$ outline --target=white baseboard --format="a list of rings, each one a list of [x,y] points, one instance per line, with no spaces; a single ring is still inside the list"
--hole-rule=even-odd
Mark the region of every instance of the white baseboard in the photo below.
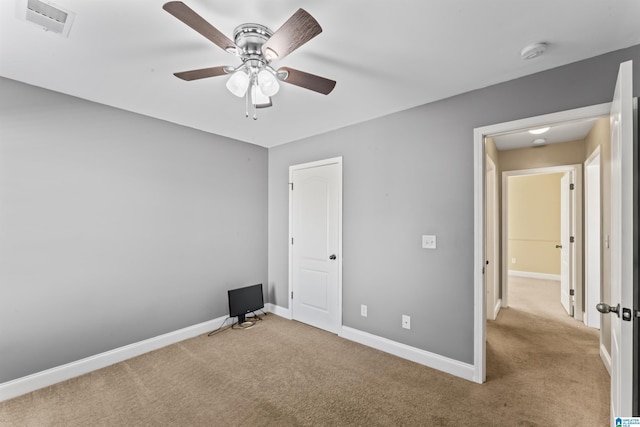
[[[531,272],[512,270],[508,270],[508,275],[510,276],[530,278],[548,280],[557,280],[557,281],[561,280],[561,276],[558,274],[549,274],[545,273]]]
[[[291,313],[289,309],[288,308],[284,308],[271,303],[266,303],[265,306],[265,310],[281,317],[291,320]]]
[[[208,321],[125,346],[39,372],[0,384],[0,402],[85,374],[140,355],[202,334],[219,328],[228,316],[218,318]]]
[[[610,376],[611,376],[611,357],[609,353],[603,344],[601,344],[600,347],[600,356],[602,360],[604,365]]]
[[[496,319],[501,309],[502,305],[502,299],[498,299],[496,302],[494,309],[493,318],[494,319]]]
[[[470,381],[474,381],[474,366],[469,364],[465,363],[439,355],[365,332],[342,325],[340,336],[344,338],[394,355],[450,374]]]
[[[219,328],[229,316],[218,318],[105,352],[0,384],[0,402],[100,369],[166,346],[182,341]],[[474,366],[374,335],[351,328],[343,326],[339,336],[397,356],[468,380],[473,381]],[[290,310],[267,302],[265,310],[284,318],[291,319]]]

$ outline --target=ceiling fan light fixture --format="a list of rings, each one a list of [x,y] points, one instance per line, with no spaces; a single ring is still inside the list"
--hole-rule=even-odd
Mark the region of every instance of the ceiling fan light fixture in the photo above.
[[[230,78],[226,81],[226,86],[231,93],[238,97],[244,97],[248,89],[250,81],[249,75],[243,70],[239,70],[232,74]]]
[[[173,75],[183,80],[189,81],[229,74],[226,84],[227,89],[234,95],[245,99],[245,117],[249,117],[251,107],[253,107],[253,118],[257,120],[256,109],[272,106],[271,98],[280,90],[280,81],[325,95],[330,94],[337,82],[323,77],[286,67],[277,71],[269,65],[273,59],[282,59],[322,32],[321,25],[307,12],[301,7],[275,32],[263,25],[254,23],[240,24],[234,31],[232,40],[225,35],[182,1],[176,0],[165,3],[161,8],[225,51],[242,59],[242,64],[237,67],[227,65],[180,72]]]
[[[259,88],[264,95],[268,97],[274,96],[279,90],[280,86],[276,77],[270,71],[266,69],[262,69],[258,74],[257,78]]]

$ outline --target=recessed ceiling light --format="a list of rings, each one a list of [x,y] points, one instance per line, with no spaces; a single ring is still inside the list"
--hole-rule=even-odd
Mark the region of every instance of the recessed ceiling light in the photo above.
[[[531,142],[535,145],[541,145],[546,143],[546,139],[542,138],[539,138],[534,140]]]
[[[547,43],[533,43],[526,46],[521,50],[520,55],[521,53],[521,58],[525,60],[534,58],[544,53],[547,47]]]
[[[542,134],[546,132],[551,128],[549,127],[545,127],[543,128],[534,129],[527,131],[531,134],[537,135]]]

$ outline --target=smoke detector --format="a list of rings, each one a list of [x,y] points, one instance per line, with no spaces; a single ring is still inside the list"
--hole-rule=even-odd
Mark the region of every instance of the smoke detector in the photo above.
[[[68,38],[71,27],[75,17],[75,13],[60,7],[51,2],[38,0],[16,0],[16,13],[18,18],[35,24],[41,27],[46,31],[56,33]]]
[[[521,50],[520,54],[522,59],[526,60],[534,58],[539,56],[547,50],[547,44],[541,42],[539,43],[534,43],[526,46]]]

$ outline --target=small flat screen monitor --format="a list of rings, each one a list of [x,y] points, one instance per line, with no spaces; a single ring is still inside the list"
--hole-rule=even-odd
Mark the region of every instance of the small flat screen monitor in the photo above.
[[[241,324],[246,321],[246,314],[254,312],[263,308],[264,307],[262,287],[262,283],[241,288],[229,290],[228,292],[229,306],[229,317],[238,317],[238,323]]]

